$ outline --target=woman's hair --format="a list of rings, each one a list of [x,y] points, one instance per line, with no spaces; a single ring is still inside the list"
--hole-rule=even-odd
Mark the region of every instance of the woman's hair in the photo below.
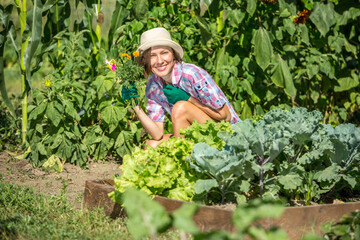
[[[144,67],[144,72],[146,80],[151,74],[152,74],[150,62],[151,54],[151,48],[149,48],[142,53],[141,57],[137,58],[136,59],[137,63],[142,66]],[[182,60],[178,53],[171,48],[172,52],[174,56],[174,61],[178,62],[182,62]]]

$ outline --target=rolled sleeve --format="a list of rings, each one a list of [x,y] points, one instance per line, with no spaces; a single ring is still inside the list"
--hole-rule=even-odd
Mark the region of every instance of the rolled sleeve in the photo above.
[[[146,96],[148,100],[146,108],[147,109],[147,113],[150,119],[156,122],[164,122],[165,120],[165,109],[167,112],[167,110],[164,106],[164,99],[165,97],[163,93],[161,85],[160,87],[155,75],[152,75],[148,80],[145,92]]]
[[[155,101],[157,100],[152,99],[148,99],[148,102],[146,107],[149,118],[156,122],[164,122],[165,120],[165,114],[164,110],[162,106]]]
[[[201,76],[200,73],[198,77],[197,75],[194,79],[196,79],[194,83],[194,89],[198,97],[197,98],[199,101],[205,105],[214,109],[218,109],[224,106],[227,102],[225,97],[221,92],[219,88],[215,83],[212,78],[205,76]]]

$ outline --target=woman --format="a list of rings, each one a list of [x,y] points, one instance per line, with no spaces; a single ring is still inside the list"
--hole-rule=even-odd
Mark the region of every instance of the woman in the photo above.
[[[140,42],[138,63],[144,67],[146,77],[149,76],[147,81],[146,92],[146,96],[148,100],[147,109],[147,115],[138,104],[134,110],[143,126],[153,139],[147,141],[147,145],[155,147],[163,140],[168,140],[171,136],[180,137],[180,129],[184,129],[192,124],[194,120],[202,124],[208,120],[220,121],[222,120],[234,123],[240,120],[224,94],[211,77],[205,70],[192,64],[182,62],[183,50],[181,46],[172,40],[170,34],[165,28],[159,27],[144,32],[141,36]],[[171,115],[171,119],[173,126],[173,134],[164,134],[165,111]],[[133,88],[128,90],[124,88],[122,94],[124,101],[137,96],[137,90]]]

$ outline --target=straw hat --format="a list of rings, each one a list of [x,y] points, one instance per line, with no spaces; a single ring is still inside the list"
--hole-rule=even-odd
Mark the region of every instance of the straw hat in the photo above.
[[[142,33],[140,41],[140,45],[137,51],[142,55],[143,52],[148,49],[155,46],[167,46],[172,48],[178,53],[181,58],[183,58],[184,53],[182,47],[177,43],[172,40],[170,34],[166,29],[162,27],[157,27],[159,28],[154,28],[149,30]]]

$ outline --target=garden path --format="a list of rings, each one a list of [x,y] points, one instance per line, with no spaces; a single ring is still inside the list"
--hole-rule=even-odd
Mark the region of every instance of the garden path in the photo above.
[[[112,161],[104,162],[100,161],[96,162],[90,162],[85,169],[68,163],[64,164],[64,170],[60,173],[53,173],[47,172],[39,168],[35,168],[25,159],[20,160],[5,152],[0,152],[0,182],[6,182],[22,186],[26,186],[34,189],[35,191],[49,196],[54,195],[58,196],[64,193],[68,201],[72,204],[74,208],[79,209],[82,207],[84,190],[86,180],[94,180],[111,179],[114,175],[122,173],[119,168],[120,164]]]

